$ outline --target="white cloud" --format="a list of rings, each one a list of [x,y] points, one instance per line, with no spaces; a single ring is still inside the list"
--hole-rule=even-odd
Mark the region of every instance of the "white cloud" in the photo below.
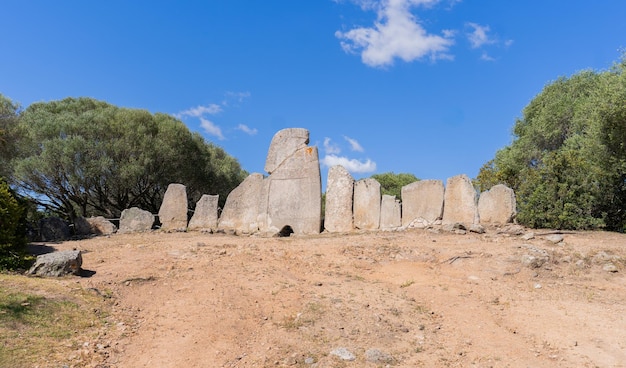
[[[255,128],[251,128],[244,124],[239,124],[236,129],[241,131],[249,135],[256,135],[258,132],[259,131]]]
[[[332,143],[331,144],[331,139],[325,136],[323,144],[324,150],[326,154],[338,154],[342,151],[341,150],[338,146]]]
[[[242,103],[245,99],[250,97],[251,93],[247,91],[245,92],[230,92],[230,91],[225,93],[225,97],[221,104],[224,106],[229,106],[230,102],[234,101],[237,103]]]
[[[223,111],[221,106],[217,104],[211,104],[204,106],[198,106],[178,113],[173,115],[180,119],[186,116],[195,117],[201,117],[206,114],[213,115],[217,114]]]
[[[481,55],[480,59],[484,61],[495,61],[496,59],[490,56],[487,52],[483,52]]]
[[[496,40],[491,38],[488,34],[490,31],[490,26],[482,26],[478,24],[469,22],[471,23],[467,23],[468,27],[472,28],[472,31],[467,33],[468,39],[472,48],[479,48],[487,44],[492,44],[496,42]]]
[[[216,125],[212,122],[207,119],[200,117],[201,124],[200,124],[206,133],[215,136],[220,140],[224,140],[225,138],[223,135],[220,127]]]
[[[353,151],[360,152],[364,152],[364,150],[357,140],[351,138],[346,136],[344,136],[344,139],[350,144],[352,152]]]
[[[356,159],[350,159],[346,157],[339,156],[332,154],[327,154],[323,159],[322,157],[321,163],[327,167],[331,167],[337,165],[341,165],[347,170],[352,173],[367,173],[376,171],[376,163],[368,159],[363,162]]]
[[[396,57],[409,62],[428,56],[433,60],[442,59],[453,59],[448,51],[454,42],[451,37],[452,31],[444,31],[442,36],[430,34],[426,31],[411,12],[411,8],[420,5],[426,6],[434,4],[440,0],[355,0],[364,9],[374,9],[377,13],[377,19],[373,27],[365,27],[355,28],[347,32],[336,31],[335,36],[340,39],[341,46],[344,51],[352,53],[362,50],[361,55],[362,60],[366,65],[374,67],[381,67],[393,64]]]

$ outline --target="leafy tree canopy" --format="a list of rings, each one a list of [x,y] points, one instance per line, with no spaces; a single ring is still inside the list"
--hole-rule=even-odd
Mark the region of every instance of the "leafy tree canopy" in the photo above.
[[[410,184],[419,180],[415,175],[408,173],[402,173],[396,174],[392,172],[386,172],[388,173],[376,174],[372,175],[371,178],[376,179],[381,185],[381,190],[382,194],[390,195],[394,196],[399,199],[401,198],[401,188],[406,185]]]
[[[181,183],[187,186],[191,206],[203,194],[219,194],[222,202],[230,191],[242,181],[247,174],[235,159],[213,144],[206,143],[200,135],[190,132],[182,122],[169,115],[134,109],[121,108],[90,98],[67,98],[60,101],[33,104],[24,110],[19,117],[20,151],[14,162],[13,180],[21,190],[47,209],[72,219],[78,216],[101,215],[117,218],[124,209],[135,206],[157,213],[165,190],[170,183]]]
[[[483,191],[498,183],[506,184],[516,190],[518,205],[518,221],[526,226],[566,229],[585,229],[602,228],[623,231],[626,223],[626,57],[609,70],[600,72],[588,71],[580,72],[568,78],[562,77],[548,84],[523,110],[523,116],[517,120],[513,128],[514,138],[512,144],[498,151],[493,159],[482,167],[475,182]]]
[[[10,163],[17,150],[16,142],[17,142],[16,129],[19,112],[19,105],[16,104],[8,98],[0,94],[0,177],[8,177],[11,171]]]

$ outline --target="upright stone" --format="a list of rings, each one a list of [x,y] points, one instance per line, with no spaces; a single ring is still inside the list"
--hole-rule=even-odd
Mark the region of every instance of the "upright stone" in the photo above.
[[[469,178],[464,174],[448,178],[445,193],[443,217],[443,224],[449,224],[460,223],[469,225],[478,223],[477,194]]]
[[[365,230],[374,230],[379,229],[380,224],[381,202],[381,187],[379,182],[371,178],[356,180],[354,188],[354,224],[355,228]]]
[[[258,221],[259,201],[263,194],[263,175],[258,173],[253,173],[246,178],[243,182],[228,195],[226,202],[218,223],[218,229],[225,231],[234,231],[238,233],[253,233],[259,230]]]
[[[397,200],[395,196],[387,195],[383,195],[381,203],[380,228],[382,230],[394,230],[402,226],[401,219],[401,204],[399,200]]]
[[[154,216],[148,211],[142,210],[136,207],[132,207],[123,211],[120,218],[120,225],[118,233],[130,233],[137,232],[150,231],[154,222]]]
[[[444,203],[444,194],[445,192],[443,182],[439,180],[422,180],[407,185],[401,188],[402,206],[402,226],[408,226],[416,220],[423,219],[428,223],[432,223],[442,218]]]
[[[354,227],[353,220],[353,207],[354,179],[343,166],[337,165],[330,168],[328,172],[328,176],[326,193],[324,228],[329,232],[347,232],[352,231]]]
[[[274,136],[271,142],[266,159],[265,170],[268,174],[272,174],[284,161],[290,157],[297,151],[307,147],[309,140],[309,130],[302,128],[289,128],[278,131]]]
[[[171,231],[185,231],[187,228],[187,200],[186,187],[181,184],[170,184],[167,189],[164,196],[163,201],[158,214],[162,230]]]
[[[192,217],[188,226],[188,230],[194,231],[207,231],[212,232],[217,230],[218,214],[218,205],[219,195],[208,195],[204,194],[197,203]]]
[[[286,229],[296,234],[319,234],[321,227],[321,177],[317,147],[310,147],[306,146],[296,150],[292,155],[285,158],[273,171],[267,180],[268,182],[266,186],[267,196],[262,197],[267,199],[267,205],[261,205],[267,208],[265,226],[262,230],[267,233],[283,233]]]
[[[516,200],[514,191],[505,185],[499,184],[484,192],[480,195],[478,203],[478,210],[481,223],[485,224],[490,223],[495,223],[504,224],[512,222],[516,215]]]

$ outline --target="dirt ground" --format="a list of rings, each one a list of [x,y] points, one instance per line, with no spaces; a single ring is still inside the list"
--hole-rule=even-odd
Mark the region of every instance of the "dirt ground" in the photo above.
[[[72,357],[66,366],[117,367],[450,367],[626,367],[626,235],[601,232],[564,233],[564,241],[548,240],[548,231],[537,231],[531,240],[529,230],[489,228],[486,233],[460,235],[435,229],[345,234],[325,234],[309,237],[267,238],[218,234],[156,232],[95,238],[50,245],[59,250],[76,248],[83,251],[83,267],[89,277],[63,279],[111,299],[113,323],[84,345],[85,351]]]

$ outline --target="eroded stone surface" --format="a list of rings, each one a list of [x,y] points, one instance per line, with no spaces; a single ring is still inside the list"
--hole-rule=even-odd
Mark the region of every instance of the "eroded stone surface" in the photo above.
[[[36,261],[26,274],[33,275],[51,277],[58,277],[70,274],[79,275],[82,265],[82,260],[81,251],[77,250],[69,250],[65,251],[55,252],[38,256]]]
[[[408,227],[417,220],[430,224],[442,218],[444,201],[444,186],[442,181],[438,180],[422,180],[407,185],[401,188],[402,206],[402,226]]]
[[[120,217],[120,227],[118,231],[120,233],[127,233],[149,231],[151,230],[154,223],[154,216],[149,212],[136,207],[132,207],[123,211]]]
[[[516,198],[513,190],[505,185],[500,184],[493,187],[489,190],[481,193],[478,203],[478,210],[481,223],[495,223],[504,224],[512,222],[516,215]]]
[[[263,175],[258,173],[253,173],[246,178],[243,182],[228,195],[227,199],[218,224],[218,230],[241,232],[246,233],[253,233],[259,230],[258,220],[259,210],[259,201],[262,196],[263,190]]]
[[[279,131],[274,135],[269,148],[264,169],[267,173],[272,174],[283,162],[297,151],[306,147],[309,142],[309,130],[302,128],[288,128]]]
[[[379,228],[380,224],[381,196],[381,187],[379,182],[371,178],[356,180],[354,187],[354,224],[355,228],[365,230],[374,230]]]
[[[330,232],[345,232],[352,231],[354,227],[353,222],[353,206],[354,180],[350,173],[342,166],[337,165],[330,168],[328,172],[328,176],[326,192],[325,213],[324,224],[325,229]]]
[[[184,185],[174,183],[169,185],[166,191],[158,214],[162,230],[171,231],[185,231],[187,227],[187,197],[186,188]]]
[[[395,196],[387,195],[383,195],[381,203],[380,229],[385,230],[393,230],[397,229],[402,226],[401,217],[401,205],[399,200],[397,200]]]
[[[195,231],[217,231],[218,215],[218,205],[219,195],[208,195],[204,194],[197,203],[192,217],[188,225],[188,230]]]
[[[467,175],[463,174],[448,178],[445,190],[444,200],[443,223],[448,224],[460,223],[469,224],[478,223],[477,193]]]

